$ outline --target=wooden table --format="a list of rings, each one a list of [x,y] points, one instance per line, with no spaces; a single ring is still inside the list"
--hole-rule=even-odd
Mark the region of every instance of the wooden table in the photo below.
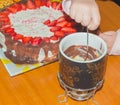
[[[0,105],[65,105],[65,103],[63,104],[58,103],[57,98],[57,96],[63,93],[64,91],[60,86],[57,77],[57,72],[59,68],[58,62],[53,63],[36,69],[14,77],[10,77],[1,61],[0,63]],[[104,84],[101,90],[96,93],[95,98],[99,103],[101,105],[120,105],[120,56],[109,56],[108,58],[107,67]],[[101,15],[102,19],[100,27],[102,31],[117,30],[120,26],[120,7],[119,7],[115,4],[114,3],[109,1],[107,2],[98,1],[99,7],[100,7]],[[69,105],[85,105],[85,103],[81,103],[70,98],[68,98]]]

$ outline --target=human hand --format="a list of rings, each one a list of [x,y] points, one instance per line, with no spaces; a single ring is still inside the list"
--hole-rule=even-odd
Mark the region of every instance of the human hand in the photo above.
[[[63,0],[64,7],[63,8],[68,15],[78,23],[81,23],[81,25],[86,26],[87,26],[89,30],[93,30],[97,29],[100,23],[100,18],[99,9],[97,3],[96,4],[95,0]]]
[[[109,32],[100,33],[99,36],[106,42],[108,49],[108,54],[111,52],[111,48],[112,49],[114,44],[116,40],[117,34],[117,32],[113,31],[107,31]]]

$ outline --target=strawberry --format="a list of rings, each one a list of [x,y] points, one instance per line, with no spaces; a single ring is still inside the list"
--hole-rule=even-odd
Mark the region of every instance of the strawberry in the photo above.
[[[0,22],[9,22],[10,21],[8,17],[0,17]]]
[[[8,17],[8,14],[1,12],[0,14],[0,18],[3,17]]]
[[[57,22],[57,20],[52,20],[54,21],[50,22],[51,23],[47,25],[50,26],[48,27],[55,26]]]
[[[67,22],[69,23],[65,26],[69,27],[74,26],[77,24],[74,22]]]
[[[13,36],[18,35],[14,32],[10,33],[9,34],[9,35],[15,37]]]
[[[50,29],[51,32],[59,31],[61,28],[60,26],[56,26],[51,28]]]
[[[47,43],[51,42],[50,41],[50,38],[46,37],[44,37],[43,40],[44,41]]]
[[[54,36],[60,37],[64,37],[64,32],[62,31],[56,31],[55,33],[54,31]]]
[[[62,22],[59,22],[55,25],[57,26],[64,27],[69,23],[66,21],[60,21]]]
[[[43,24],[47,25],[50,24],[50,20],[46,20]]]
[[[63,32],[72,33],[76,32],[76,29],[69,27],[64,27],[61,29]]]
[[[6,33],[13,33],[14,31],[14,29],[9,27],[7,28],[5,28],[4,31]]]
[[[11,12],[7,9],[2,12],[2,13],[8,16],[10,13]]]
[[[3,30],[11,26],[8,22],[6,22],[8,23],[4,22],[0,24],[1,26],[2,31]]]
[[[7,10],[13,13],[16,13],[17,12],[17,8],[13,5],[9,7],[8,6]]]
[[[21,8],[22,10],[26,10],[26,6],[23,4],[21,4]]]
[[[51,1],[47,1],[46,6],[49,7],[52,5]]]
[[[26,5],[28,9],[35,9],[36,7],[34,3],[33,4],[32,0],[28,0]]]
[[[33,37],[23,37],[22,40],[23,43],[26,44],[30,43],[30,42],[32,38]]]
[[[60,22],[65,21],[65,17],[63,16],[62,16],[57,19],[57,23]]]
[[[47,5],[47,1],[45,0],[41,0],[41,6],[46,6]]]
[[[40,44],[42,40],[42,38],[40,37],[34,37],[33,39],[32,37],[31,44],[34,46],[36,46]]]
[[[54,40],[54,41],[58,40],[58,37],[56,36],[52,36],[51,35],[50,40]]]
[[[40,8],[41,4],[41,1],[40,0],[36,0],[34,1],[37,8]]]
[[[55,9],[58,10],[62,10],[62,3],[58,3]]]
[[[22,10],[21,4],[18,4],[16,3],[12,6],[17,9],[17,12]]]
[[[16,35],[12,38],[15,40],[19,40],[23,38],[23,35],[19,34]]]
[[[55,8],[56,10],[57,2],[52,2],[51,6],[54,10]]]

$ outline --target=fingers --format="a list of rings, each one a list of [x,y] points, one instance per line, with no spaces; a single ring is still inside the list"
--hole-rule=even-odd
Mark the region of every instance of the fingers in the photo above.
[[[100,23],[100,16],[98,8],[93,8],[91,11],[91,19],[89,24],[88,25],[88,29],[93,30],[97,29]]]
[[[88,4],[90,5],[83,4],[76,6],[78,4],[73,4],[70,6],[70,10],[69,13],[70,17],[76,21],[77,23],[81,23],[81,25],[86,26],[87,26],[89,30],[93,30],[97,29],[100,23],[100,16],[98,7],[96,3],[92,4]]]

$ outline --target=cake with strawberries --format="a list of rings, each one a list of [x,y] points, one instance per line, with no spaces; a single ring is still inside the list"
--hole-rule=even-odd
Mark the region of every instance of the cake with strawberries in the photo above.
[[[61,3],[59,2],[54,2],[43,0],[24,0],[22,1],[14,4],[1,10],[0,15],[0,46],[2,49],[6,57],[16,64],[32,64],[40,62],[41,63],[47,63],[55,61],[58,59],[58,49],[60,40],[67,35],[68,35],[77,31],[77,24],[68,16],[62,11]]]

